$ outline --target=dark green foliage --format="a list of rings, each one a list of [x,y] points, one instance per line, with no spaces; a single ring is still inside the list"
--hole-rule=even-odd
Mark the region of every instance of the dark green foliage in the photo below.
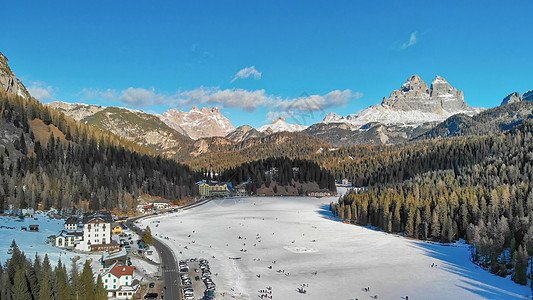
[[[104,300],[108,299],[106,290],[104,287],[103,281],[101,275],[98,275],[97,278],[95,294],[94,299],[97,300]]]
[[[17,155],[8,155],[7,149],[0,156],[3,162],[0,166],[0,210],[5,209],[11,203],[15,208],[36,207],[41,202],[46,210],[52,206],[61,210],[76,207],[90,210],[117,209],[125,212],[131,210],[136,204],[133,199],[143,193],[174,200],[196,195],[195,182],[202,178],[200,173],[191,171],[188,167],[171,160],[153,156],[140,146],[103,131],[75,121],[52,109],[42,105],[34,99],[27,100],[13,95],[0,92],[0,122],[11,123],[14,127],[24,129],[14,143]],[[33,117],[38,118],[65,133],[69,133],[70,142],[51,133],[45,145],[38,140],[34,142],[25,131]],[[32,155],[26,155],[29,149],[34,151]]]
[[[95,294],[95,286],[94,277],[89,261],[86,261],[85,263],[81,274],[79,283],[80,283],[79,287],[80,295],[83,295],[84,300],[85,299],[93,299]]]
[[[142,237],[142,241],[144,246],[149,245],[153,245],[153,240],[150,228],[148,226],[144,231]]]
[[[24,253],[19,250],[15,242],[13,242],[11,258],[7,261],[4,269],[0,263],[0,300],[26,300],[47,299],[68,300],[72,299],[81,300],[100,300],[107,299],[107,292],[104,287],[99,274],[95,285],[93,273],[89,261],[85,262],[81,275],[74,261],[69,275],[64,265],[60,259],[55,269],[51,267],[47,255],[41,263],[39,256],[35,255],[35,259],[32,263],[26,259]],[[13,276],[9,274],[13,271],[14,270]]]
[[[317,183],[321,189],[332,191],[336,191],[335,182],[334,178],[327,170],[323,169],[317,164],[309,160],[291,159],[284,157],[272,158],[245,163],[238,167],[229,169],[223,172],[218,179],[225,182],[232,182],[234,186],[251,179],[254,187],[258,188],[265,184],[270,180],[275,182],[275,189],[278,189],[277,185],[285,187],[292,185],[292,182],[303,182],[301,183],[313,182]]]
[[[373,184],[366,190],[353,191],[338,201],[338,216],[342,219],[349,219],[359,224],[377,226],[388,232],[404,232],[411,237],[446,242],[452,242],[462,238],[473,245],[472,254],[473,260],[480,265],[501,276],[512,274],[515,281],[522,284],[527,284],[527,266],[528,256],[533,254],[533,188],[530,184],[533,180],[533,123],[527,122],[504,134],[490,137],[446,140],[437,142],[438,147],[430,147],[421,155],[407,147],[398,155],[413,163],[412,157],[429,158],[437,162],[438,169],[419,173],[424,167],[418,169],[407,181],[397,181],[383,176],[383,182]],[[400,162],[394,164],[400,167],[395,172],[406,173],[410,169],[416,169],[417,165]],[[452,163],[441,165],[439,162],[448,161]],[[404,156],[403,152],[410,152],[409,156]],[[456,158],[447,159],[448,154]]]
[[[28,300],[32,300],[32,298],[28,284],[25,274],[24,269],[20,268],[22,269],[18,269],[15,275],[14,279],[14,283],[12,291],[12,295],[13,299]]]

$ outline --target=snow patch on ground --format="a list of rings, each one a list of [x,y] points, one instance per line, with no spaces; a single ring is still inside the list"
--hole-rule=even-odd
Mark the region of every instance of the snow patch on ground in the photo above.
[[[164,240],[175,252],[177,259],[203,257],[209,259],[214,281],[217,285],[217,299],[255,299],[259,290],[272,287],[274,299],[366,299],[377,296],[381,299],[398,299],[407,296],[412,299],[515,299],[532,297],[530,287],[515,284],[511,280],[493,275],[470,262],[469,247],[464,244],[437,244],[413,240],[399,236],[339,222],[328,210],[331,201],[337,201],[336,197],[323,198],[293,197],[251,197],[242,199],[213,201],[195,208],[143,221],[149,226],[151,221],[161,220],[159,227],[150,226],[152,233],[169,238]],[[295,290],[306,283],[306,294],[300,294]]]
[[[56,234],[63,229],[65,220],[52,218],[41,212],[36,212],[35,216],[36,220],[32,218],[26,218],[22,220],[17,217],[7,216],[0,216],[0,254],[0,261],[3,265],[11,256],[8,252],[10,248],[12,241],[15,240],[20,250],[24,251],[26,258],[33,260],[37,252],[41,259],[47,254],[54,268],[60,258],[69,270],[72,264],[72,259],[77,259],[77,263],[78,267],[82,267],[86,259],[92,259],[93,270],[98,270],[100,264],[98,261],[102,255],[88,254],[70,251],[58,248],[51,244],[47,243],[48,237]],[[29,225],[39,225],[39,232],[21,231],[21,227],[29,228]]]

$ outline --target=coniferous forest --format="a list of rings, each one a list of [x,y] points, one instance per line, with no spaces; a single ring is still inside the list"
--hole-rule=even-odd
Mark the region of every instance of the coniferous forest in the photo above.
[[[108,132],[78,122],[53,109],[43,105],[33,99],[27,100],[16,95],[0,92],[0,118],[6,139],[11,141],[0,148],[0,209],[35,207],[65,209],[77,208],[85,210],[115,210],[119,212],[128,212],[136,206],[136,197],[142,194],[146,194],[172,200],[194,197],[199,194],[195,183],[203,178],[208,171],[193,171],[188,167],[173,160],[156,156],[144,147],[116,136]],[[333,177],[327,171],[308,161],[279,158],[247,163],[240,167],[226,170],[220,178],[230,181],[242,178],[250,178],[260,185],[264,180],[264,171],[275,166],[281,170],[279,178],[282,186],[288,184],[293,176],[292,167],[298,167],[305,171],[293,179],[303,182],[316,182],[322,187],[331,190],[335,190]]]
[[[45,106],[34,100],[27,100],[14,95],[3,93],[0,98],[0,120],[6,128],[12,132],[14,149],[5,148],[0,155],[0,208],[6,208],[12,205],[16,208],[37,207],[40,202],[45,210],[51,207],[62,209],[77,207],[89,210],[116,209],[126,212],[133,207],[135,197],[142,193],[163,197],[171,200],[197,195],[194,185],[201,175],[174,161],[153,156],[149,151],[136,144],[126,141],[106,132],[89,127],[73,120],[56,111]],[[41,124],[41,129],[30,125]]]
[[[454,139],[452,143],[437,142],[438,147],[415,160],[419,162],[416,167],[412,163],[396,163],[397,169],[391,172],[404,180],[394,180],[395,176],[385,177],[383,182],[370,184],[367,189],[349,192],[332,208],[341,219],[363,225],[377,226],[387,232],[401,232],[412,237],[444,242],[452,242],[463,239],[472,244],[472,258],[474,262],[501,276],[511,275],[514,281],[521,284],[527,284],[527,266],[533,255],[533,189],[531,185],[533,178],[533,123],[527,122],[501,135],[462,139]],[[426,170],[407,177],[408,169]],[[422,166],[440,165],[440,169],[426,168]],[[453,160],[446,160],[447,154],[457,159]]]
[[[60,259],[55,267],[51,265],[47,255],[45,255],[43,260],[40,256],[36,255],[33,260],[29,260],[13,241],[10,249],[12,257],[5,263],[5,267],[0,265],[0,300],[21,300],[44,299],[79,300],[83,299],[92,300],[100,300],[107,299],[107,293],[100,275],[97,276],[96,283],[89,261],[86,261],[81,271],[74,262],[69,272]]]
[[[292,160],[285,157],[283,158],[270,158],[249,163],[245,163],[238,167],[229,169],[225,171],[221,174],[219,179],[226,182],[230,182],[234,185],[250,180],[252,181],[249,187],[252,194],[256,194],[257,189],[263,185],[270,186],[273,177],[277,184],[282,186],[286,186],[296,182],[303,183],[314,182],[318,183],[319,188],[331,191],[336,190],[334,177],[327,171],[323,169],[316,163],[306,160],[302,160],[296,159]],[[267,176],[268,173],[272,176]]]

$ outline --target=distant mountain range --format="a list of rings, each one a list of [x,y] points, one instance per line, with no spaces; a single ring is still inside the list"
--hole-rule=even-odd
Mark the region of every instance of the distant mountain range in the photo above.
[[[492,134],[511,128],[526,119],[532,117],[533,102],[533,90],[522,94],[515,92],[508,95],[502,101],[502,105],[488,110],[472,107],[465,102],[463,92],[455,88],[442,77],[436,76],[429,87],[418,75],[412,75],[399,89],[394,91],[379,104],[371,106],[356,114],[341,116],[334,113],[328,113],[321,122],[308,126],[288,123],[286,119],[279,118],[257,129],[247,125],[236,128],[216,107],[192,108],[189,112],[172,109],[160,115],[125,108],[61,102],[53,102],[48,105],[79,121],[95,126],[142,145],[156,153],[182,161],[190,161],[218,153],[241,151],[254,148],[258,151],[267,151],[261,143],[272,143],[273,139],[266,139],[271,135],[284,132],[273,140],[279,141],[282,136],[283,143],[290,144],[289,140],[302,142],[310,154],[322,148],[368,144],[392,144],[411,140],[477,134]],[[29,93],[8,66],[7,59],[0,52],[0,86],[3,90],[25,97],[30,97]],[[261,156],[261,153],[245,152],[249,155]],[[302,134],[310,136],[302,139]]]
[[[301,132],[318,138],[336,147],[363,144],[392,144],[416,139],[482,132],[483,123],[476,125],[476,129],[466,129],[473,121],[491,113],[492,109],[483,115],[484,108],[470,107],[465,101],[463,92],[453,87],[447,80],[440,76],[436,76],[430,86],[417,75],[413,75],[397,90],[393,91],[389,97],[384,97],[381,104],[368,107],[357,114],[342,116],[332,113],[327,114],[321,122],[308,126],[288,123],[285,118],[281,117],[257,129],[247,125],[234,128],[230,121],[216,108],[205,107],[201,109],[193,106],[189,112],[172,109],[160,115],[151,115],[143,112],[121,108],[105,108],[100,106],[59,102],[48,104],[76,119],[94,125],[145,145],[159,153],[174,156],[184,148],[190,149],[190,153],[205,153],[207,141],[201,139],[217,137],[230,140],[224,143],[237,143],[252,138],[261,138],[277,132]],[[503,99],[502,104],[533,101],[533,91],[524,94],[512,93]],[[500,120],[502,130],[515,122],[499,113],[495,113],[502,118],[493,119],[487,123],[495,124],[496,120]],[[528,104],[516,105],[518,119],[525,116]],[[495,128],[485,132],[494,132]],[[221,140],[212,140],[220,144]]]

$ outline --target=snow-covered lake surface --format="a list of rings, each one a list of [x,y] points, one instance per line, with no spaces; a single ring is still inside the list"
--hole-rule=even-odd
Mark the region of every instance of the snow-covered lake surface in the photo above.
[[[469,250],[466,245],[458,244],[441,245],[412,240],[399,236],[339,222],[329,211],[329,203],[337,198],[275,197],[252,197],[212,201],[202,206],[172,214],[144,220],[144,225],[150,226],[152,232],[170,238],[164,240],[174,251],[178,259],[201,257],[208,259],[213,273],[219,273],[212,278],[217,285],[217,299],[257,299],[259,291],[272,286],[273,299],[377,299],[403,299],[407,296],[411,299],[515,299],[531,297],[530,287],[515,284],[509,279],[499,277],[477,267],[469,261]],[[306,294],[300,294],[296,289],[306,284]],[[157,228],[152,225],[155,220],[161,220]]]

